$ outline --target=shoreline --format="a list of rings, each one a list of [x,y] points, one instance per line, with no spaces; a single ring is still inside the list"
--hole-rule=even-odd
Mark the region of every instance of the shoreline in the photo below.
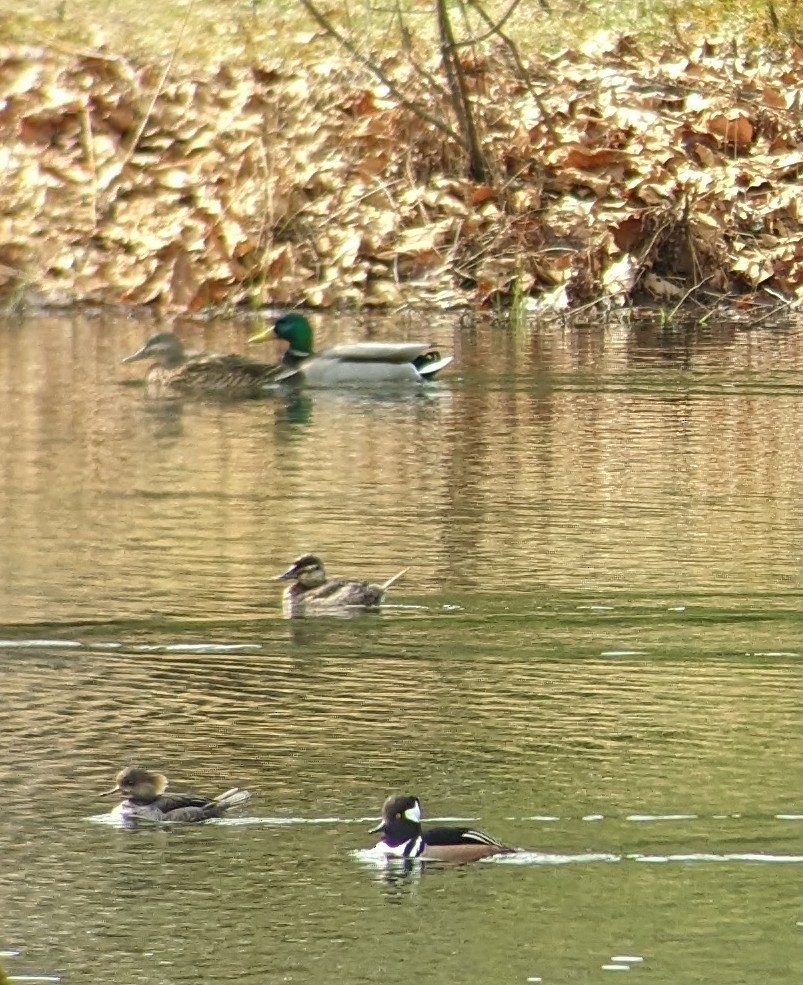
[[[801,52],[789,51],[788,63],[751,61],[708,45],[683,53],[676,47],[648,56],[625,39],[588,55],[570,51],[528,67],[526,80],[500,54],[472,64],[471,97],[494,178],[487,182],[470,181],[461,148],[340,59],[290,65],[198,69],[161,83],[161,69],[106,52],[75,53],[20,46],[0,48],[0,73],[3,188],[0,192],[0,303],[60,310],[72,306],[119,305],[174,313],[288,307],[334,310],[416,308],[509,308],[546,315],[598,305],[607,310],[646,304],[651,307],[795,307],[803,289],[803,215],[798,184],[803,171],[803,114],[797,104]],[[447,113],[423,80],[398,63],[393,81],[431,114]]]

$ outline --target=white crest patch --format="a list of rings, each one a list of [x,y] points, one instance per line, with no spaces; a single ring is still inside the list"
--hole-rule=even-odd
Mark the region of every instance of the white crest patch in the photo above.
[[[420,823],[422,818],[421,806],[419,801],[415,800],[414,805],[403,812],[403,816],[407,819],[415,823]]]

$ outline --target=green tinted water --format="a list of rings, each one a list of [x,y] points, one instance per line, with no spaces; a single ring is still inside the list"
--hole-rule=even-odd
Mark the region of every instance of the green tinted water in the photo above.
[[[428,393],[388,398],[324,393],[235,405],[148,403],[119,362],[150,330],[138,322],[48,319],[0,329],[0,624],[3,709],[0,718],[0,945],[21,949],[8,969],[90,983],[309,982],[600,982],[617,975],[647,983],[800,982],[801,793],[801,476],[803,337],[796,329],[750,331],[727,325],[668,332],[646,326],[576,330],[433,327],[437,344],[458,354],[454,373]],[[418,793],[429,817],[466,817],[527,853],[460,869],[386,870],[361,853],[384,796],[395,789]],[[215,793],[237,782],[255,797],[236,821],[177,831],[121,831],[95,820],[108,805],[96,796],[127,762],[163,767],[180,787]],[[321,552],[332,571],[381,579],[410,564],[381,618],[284,622],[272,575],[308,548]],[[183,326],[192,343],[224,351],[243,348],[244,325]],[[415,336],[414,326],[375,326],[375,337]],[[358,326],[343,323],[338,336],[360,337]]]

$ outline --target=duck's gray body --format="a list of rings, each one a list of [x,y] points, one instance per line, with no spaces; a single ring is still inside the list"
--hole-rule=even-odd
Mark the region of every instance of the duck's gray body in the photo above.
[[[164,773],[138,767],[126,767],[117,774],[115,786],[103,795],[121,794],[125,799],[111,812],[113,816],[126,827],[141,822],[160,823],[167,822],[194,823],[224,816],[227,811],[248,801],[251,795],[248,791],[235,787],[214,798],[178,792],[167,792],[168,780]]]
[[[162,823],[196,823],[224,816],[229,809],[247,802],[250,798],[248,791],[234,788],[213,799],[209,799],[191,794],[164,794],[146,803],[130,798],[122,802],[111,812],[124,826],[139,822]]]
[[[319,388],[389,384],[420,384],[450,363],[453,357],[438,357],[426,361],[426,355],[433,351],[427,343],[356,343],[347,345],[339,345],[303,360],[294,367],[289,367],[279,378],[286,380],[297,378],[307,386]]]
[[[283,368],[275,378],[276,382],[290,381],[312,387],[323,388],[356,387],[419,384],[429,380],[453,361],[453,356],[443,356],[428,343],[418,342],[363,342],[337,345],[320,353],[313,352],[311,326],[305,317],[295,311],[281,316],[274,325],[252,337],[249,341],[256,342],[274,335],[288,342],[288,348],[282,358]]]

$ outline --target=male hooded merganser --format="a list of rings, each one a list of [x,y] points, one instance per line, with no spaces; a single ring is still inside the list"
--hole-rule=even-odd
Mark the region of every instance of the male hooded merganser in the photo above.
[[[246,803],[250,798],[250,793],[244,789],[233,788],[213,799],[196,795],[180,793],[167,794],[168,779],[164,774],[137,767],[127,767],[117,774],[115,787],[103,793],[104,797],[118,792],[126,798],[113,811],[125,821],[143,820],[157,822],[199,822],[221,817],[231,808]]]
[[[499,854],[513,854],[516,849],[505,846],[487,834],[473,829],[453,827],[436,827],[423,831],[421,826],[422,812],[421,803],[417,797],[408,795],[390,795],[385,802],[382,811],[382,822],[371,833],[383,831],[383,838],[375,847],[389,856],[408,859],[419,858],[449,862],[464,863]]]
[[[281,367],[256,361],[236,354],[187,353],[179,337],[169,332],[159,332],[150,337],[142,348],[122,360],[124,364],[149,358],[153,361],[145,377],[147,392],[152,396],[213,396],[229,398],[250,398],[264,396],[266,386],[272,384]]]
[[[387,589],[409,569],[404,569],[380,585],[372,584],[364,580],[340,578],[328,579],[322,561],[314,554],[304,554],[296,559],[286,571],[273,579],[292,581],[283,594],[283,613],[289,617],[353,610],[373,610],[379,608]]]

